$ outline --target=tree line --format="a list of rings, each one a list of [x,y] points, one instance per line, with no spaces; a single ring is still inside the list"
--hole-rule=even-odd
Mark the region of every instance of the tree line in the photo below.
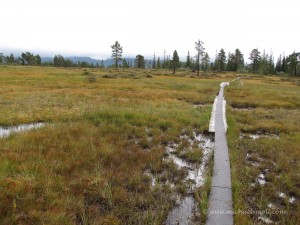
[[[35,55],[29,52],[25,52],[20,55],[21,56],[15,57],[13,53],[12,53],[8,56],[4,56],[1,52],[0,55],[0,64],[13,65],[21,65],[40,66],[44,66],[65,67],[72,67],[93,68],[104,68],[104,62],[102,59],[100,63],[93,64],[88,62],[82,61],[75,62],[69,59],[64,58],[62,55],[55,55],[53,59],[45,62],[42,62],[42,58],[37,54],[38,55]]]
[[[287,74],[295,76],[300,74],[299,62],[300,60],[300,53],[293,53],[287,56],[281,54],[275,64],[273,53],[267,53],[264,49],[262,53],[256,48],[251,51],[248,58],[250,63],[245,63],[244,56],[238,48],[231,52],[226,53],[222,47],[218,52],[217,51],[213,61],[205,50],[203,41],[199,40],[195,42],[196,56],[191,56],[189,50],[185,61],[180,61],[178,53],[175,49],[172,55],[167,55],[165,51],[162,59],[154,54],[152,59],[146,60],[144,56],[140,54],[136,55],[134,60],[123,58],[123,48],[117,40],[111,47],[112,51],[111,59],[112,57],[114,64],[108,67],[118,68],[161,69],[171,70],[175,74],[178,68],[182,68],[189,69],[195,72],[199,75],[200,71],[205,71],[221,72],[225,71],[248,72],[267,75],[278,74]],[[31,52],[26,52],[17,57],[12,54],[5,56],[0,53],[0,64],[7,64],[30,65],[44,66],[67,67],[100,68],[105,68],[103,60],[99,63],[94,64],[86,62],[74,62],[69,59],[65,59],[62,55],[55,55],[53,61],[43,62],[38,54],[34,56]]]
[[[33,55],[32,53],[28,52],[24,53],[22,53],[21,56],[17,57],[14,56],[12,52],[9,56],[4,56],[1,52],[0,55],[0,64],[11,64],[28,65],[41,65],[42,63],[41,57],[37,54],[38,55]]]
[[[200,71],[208,71],[221,72],[225,71],[244,72],[248,72],[267,75],[279,74],[300,75],[299,60],[300,62],[300,53],[296,53],[294,52],[288,56],[280,55],[275,64],[272,51],[270,54],[264,50],[262,54],[257,48],[252,50],[249,56],[250,64],[245,63],[244,56],[238,48],[234,50],[234,52],[226,54],[225,50],[222,48],[216,53],[214,61],[211,61],[209,54],[205,50],[203,41],[199,40],[195,44],[196,55],[193,58],[188,51],[186,61],[180,63],[178,54],[176,50],[174,50],[172,58],[164,53],[163,61],[154,54],[153,59],[148,61],[148,68],[157,69],[172,69],[174,74],[178,68],[186,68],[196,72],[197,71],[198,76]],[[112,57],[115,62],[115,69],[120,67],[127,68],[132,67],[125,59],[122,59],[123,48],[117,40],[111,47],[112,49]],[[136,57],[134,67],[142,69],[146,67],[145,57],[139,54]],[[122,65],[117,62],[122,61],[123,60]]]

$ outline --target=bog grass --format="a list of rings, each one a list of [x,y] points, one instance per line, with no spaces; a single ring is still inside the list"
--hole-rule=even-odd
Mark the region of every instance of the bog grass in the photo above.
[[[185,172],[164,160],[166,144],[171,141],[176,142],[183,130],[196,130],[200,132],[208,129],[211,107],[214,98],[219,88],[219,80],[206,76],[198,77],[187,71],[180,71],[175,77],[158,70],[128,70],[61,68],[5,66],[0,66],[0,126],[7,126],[38,122],[46,122],[43,128],[13,135],[0,139],[0,224],[162,224],[175,201],[174,190],[169,184],[153,185],[148,173],[163,179],[173,181],[178,184],[175,189],[184,189],[180,180]],[[194,161],[197,157],[201,157],[201,152],[197,150],[187,157]],[[207,106],[194,108],[194,104],[202,104]]]
[[[300,165],[299,161],[300,151],[300,95],[299,78],[293,78],[285,79],[278,77],[243,77],[240,81],[235,82],[226,88],[226,98],[228,102],[227,111],[227,119],[229,127],[227,136],[229,145],[232,175],[234,210],[237,212],[248,212],[251,210],[258,212],[271,212],[260,215],[253,213],[237,213],[234,218],[236,224],[263,224],[263,221],[258,217],[265,217],[279,224],[299,224],[300,213]],[[259,138],[254,140],[245,137],[241,139],[240,134],[255,134],[264,135]],[[265,178],[266,183],[263,185],[259,185],[258,178],[262,173]],[[279,196],[283,192],[286,196]],[[295,201],[290,200],[295,197]]]
[[[186,174],[185,170],[178,169],[174,163],[165,161],[165,146],[170,142],[179,143],[182,132],[207,131],[210,117],[211,106],[219,89],[219,83],[241,76],[240,80],[232,83],[224,89],[227,102],[228,141],[230,153],[234,207],[235,210],[267,210],[272,202],[273,210],[283,210],[287,214],[278,214],[266,215],[269,219],[280,224],[299,224],[300,177],[299,179],[300,114],[299,79],[284,77],[271,77],[230,74],[203,74],[199,77],[187,70],[179,70],[175,76],[164,70],[134,70],[94,69],[0,66],[0,126],[7,126],[37,122],[46,122],[43,128],[13,135],[0,139],[0,224],[163,224],[176,199],[177,193],[184,193],[188,187],[181,181]],[[199,206],[201,220],[204,224],[207,211],[212,169],[210,163],[205,184],[194,193]],[[255,214],[237,213],[234,218],[236,224],[258,224],[263,222]],[[201,162],[202,150],[194,147],[191,152],[179,151],[187,146],[178,146],[178,154],[192,162]],[[250,138],[239,138],[241,134],[258,134],[271,135],[254,140]],[[263,173],[267,183],[263,186],[257,183],[257,177]],[[289,202],[289,196],[296,199],[293,203]],[[285,193],[287,197],[280,197],[278,193]]]

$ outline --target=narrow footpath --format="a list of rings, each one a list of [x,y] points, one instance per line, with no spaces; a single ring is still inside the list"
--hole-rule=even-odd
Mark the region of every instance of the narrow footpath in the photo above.
[[[227,125],[226,120],[225,114],[226,102],[223,96],[225,86],[229,85],[228,81],[220,84],[220,90],[218,95],[215,100],[212,114],[210,124],[210,131],[215,133],[214,165],[213,173],[211,190],[209,200],[209,206],[207,214],[207,225],[233,225],[233,212],[232,195],[231,178],[229,157],[228,152],[228,148],[226,136]]]

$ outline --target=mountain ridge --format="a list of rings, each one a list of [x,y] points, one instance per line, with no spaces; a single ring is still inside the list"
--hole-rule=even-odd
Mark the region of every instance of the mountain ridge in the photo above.
[[[70,57],[64,57],[64,59],[73,61],[75,63],[81,62],[85,62],[96,65],[96,64],[101,65],[102,61],[102,60],[96,59],[94,59],[90,57],[77,56],[74,56]],[[110,66],[114,64],[114,60],[111,58],[103,60],[103,66],[104,65],[106,67]],[[53,62],[54,57],[42,57],[42,62]],[[136,60],[133,58],[128,58],[130,57],[124,59],[128,60]]]

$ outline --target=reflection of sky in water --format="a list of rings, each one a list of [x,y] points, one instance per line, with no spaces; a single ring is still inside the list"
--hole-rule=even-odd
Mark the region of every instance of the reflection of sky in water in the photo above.
[[[34,123],[30,124],[26,124],[10,127],[4,128],[0,127],[0,138],[7,137],[12,133],[16,133],[30,130],[39,128],[45,125],[43,124],[45,123]]]
[[[188,170],[188,175],[185,180],[191,180],[196,184],[192,185],[192,189],[197,188],[203,185],[204,181],[204,175],[207,161],[209,158],[209,156],[213,150],[214,144],[214,143],[210,138],[205,136],[205,135],[200,134],[196,134],[195,132],[193,133],[194,139],[189,138],[187,135],[181,135],[180,137],[181,141],[183,139],[187,140],[192,146],[195,143],[197,143],[199,147],[203,148],[203,155],[202,159],[201,164],[198,164],[190,163],[174,154],[172,154],[176,149],[179,145],[173,143],[166,147],[167,152],[169,153],[168,158],[167,160],[171,160],[180,168],[187,168]]]
[[[181,204],[177,206],[169,213],[168,218],[166,222],[166,225],[184,224],[188,225],[190,224],[194,224],[191,219],[193,218],[193,213],[195,210],[196,206],[194,198],[190,196],[188,196],[183,199],[182,198]]]
[[[174,154],[179,144],[170,143],[166,148],[168,155],[167,159],[172,161],[180,168],[184,168],[188,169],[188,174],[185,180],[191,180],[195,183],[191,185],[189,192],[194,190],[194,189],[199,187],[204,184],[204,178],[207,161],[208,161],[211,153],[212,153],[214,146],[214,142],[210,138],[206,136],[201,134],[196,134],[194,131],[192,139],[187,135],[181,135],[180,138],[181,140],[186,139],[191,145],[196,144],[203,150],[203,154],[202,159],[200,164],[194,163],[190,163]],[[166,222],[165,223],[166,225],[181,224],[194,224],[192,220],[191,220],[194,214],[195,210],[197,206],[193,197],[191,196],[187,196],[180,200],[177,206],[173,208],[173,209],[169,214]]]

